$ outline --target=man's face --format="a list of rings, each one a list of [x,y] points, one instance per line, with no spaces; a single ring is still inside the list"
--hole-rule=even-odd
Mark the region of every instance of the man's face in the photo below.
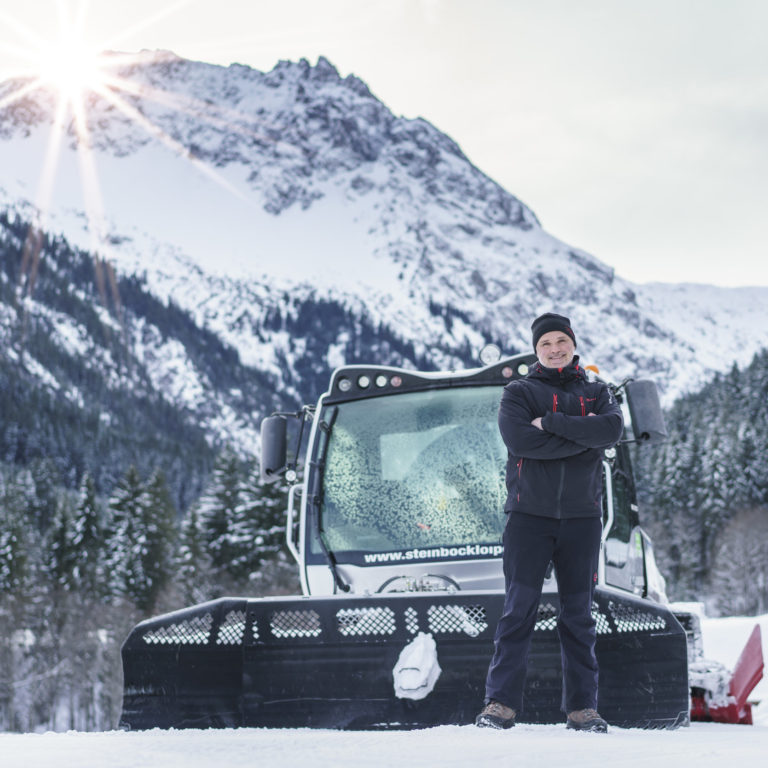
[[[541,336],[536,346],[536,354],[541,365],[548,368],[563,368],[570,364],[573,359],[575,352],[575,345],[572,339],[566,333],[559,331],[553,331],[545,333]]]

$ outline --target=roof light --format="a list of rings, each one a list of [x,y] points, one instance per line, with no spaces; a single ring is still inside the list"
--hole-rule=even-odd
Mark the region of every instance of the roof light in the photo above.
[[[371,383],[370,377],[366,375],[360,375],[357,380],[357,383],[360,388],[365,389],[369,387]]]
[[[390,380],[390,384],[394,387],[399,387],[401,386],[403,382],[401,377],[397,375],[394,375]]]
[[[497,362],[500,360],[502,355],[501,350],[496,344],[489,343],[483,347],[479,354],[479,358],[482,363],[487,366]]]
[[[502,368],[501,373],[504,378],[511,378],[513,375],[513,371],[511,367],[509,366],[504,366],[506,367]]]
[[[343,392],[347,392],[351,389],[352,385],[351,380],[345,377],[341,377],[338,381],[337,385],[339,390]]]
[[[382,388],[386,386],[388,382],[388,378],[384,375],[380,375],[375,378],[375,383],[377,387]]]
[[[523,363],[518,366],[517,371],[519,375],[524,376],[529,372],[529,367],[527,364]]]

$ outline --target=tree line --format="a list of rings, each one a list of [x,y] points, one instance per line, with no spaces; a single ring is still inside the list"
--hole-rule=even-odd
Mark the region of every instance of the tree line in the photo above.
[[[129,467],[107,496],[99,496],[93,479],[87,472],[75,490],[65,488],[52,462],[42,461],[26,467],[0,466],[0,730],[102,730],[116,727],[122,700],[120,646],[134,624],[148,616],[227,594],[260,595],[298,591],[294,569],[281,548],[285,531],[282,503],[273,487],[264,489],[258,484],[255,461],[241,459],[231,449],[220,452],[202,496],[180,517],[161,469],[144,478],[134,466]]]
[[[705,601],[711,613],[751,615],[768,613],[768,430],[768,350],[764,350],[742,369],[734,365],[728,373],[718,375],[698,391],[679,398],[665,416],[670,439],[654,449],[643,447],[636,450],[635,462],[643,521],[653,538],[659,564],[667,579],[671,598]]]

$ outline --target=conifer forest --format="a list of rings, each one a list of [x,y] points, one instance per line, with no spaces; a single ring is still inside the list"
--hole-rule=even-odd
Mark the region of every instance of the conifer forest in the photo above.
[[[0,729],[24,732],[39,730],[107,730],[116,727],[122,699],[120,647],[132,626],[145,617],[228,594],[257,595],[297,592],[297,578],[281,547],[284,537],[283,502],[272,488],[260,488],[255,465],[225,449],[217,458],[202,496],[180,516],[161,470],[144,477],[131,465],[106,496],[98,494],[92,477],[86,473],[75,490],[64,488],[53,464],[42,460],[26,467],[2,466],[0,483]]]

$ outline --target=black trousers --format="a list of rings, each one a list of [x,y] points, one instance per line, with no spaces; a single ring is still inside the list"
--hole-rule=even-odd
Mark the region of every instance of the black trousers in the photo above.
[[[495,651],[490,664],[486,684],[486,700],[494,699],[518,711],[522,710],[528,655],[544,579],[550,560],[554,563],[560,601],[557,629],[561,647],[563,686],[562,708],[564,712],[597,707],[598,667],[595,652],[595,624],[591,612],[594,588],[596,582],[602,525],[600,517],[561,520],[510,512],[503,536],[503,562],[506,591],[504,609],[495,633]]]

